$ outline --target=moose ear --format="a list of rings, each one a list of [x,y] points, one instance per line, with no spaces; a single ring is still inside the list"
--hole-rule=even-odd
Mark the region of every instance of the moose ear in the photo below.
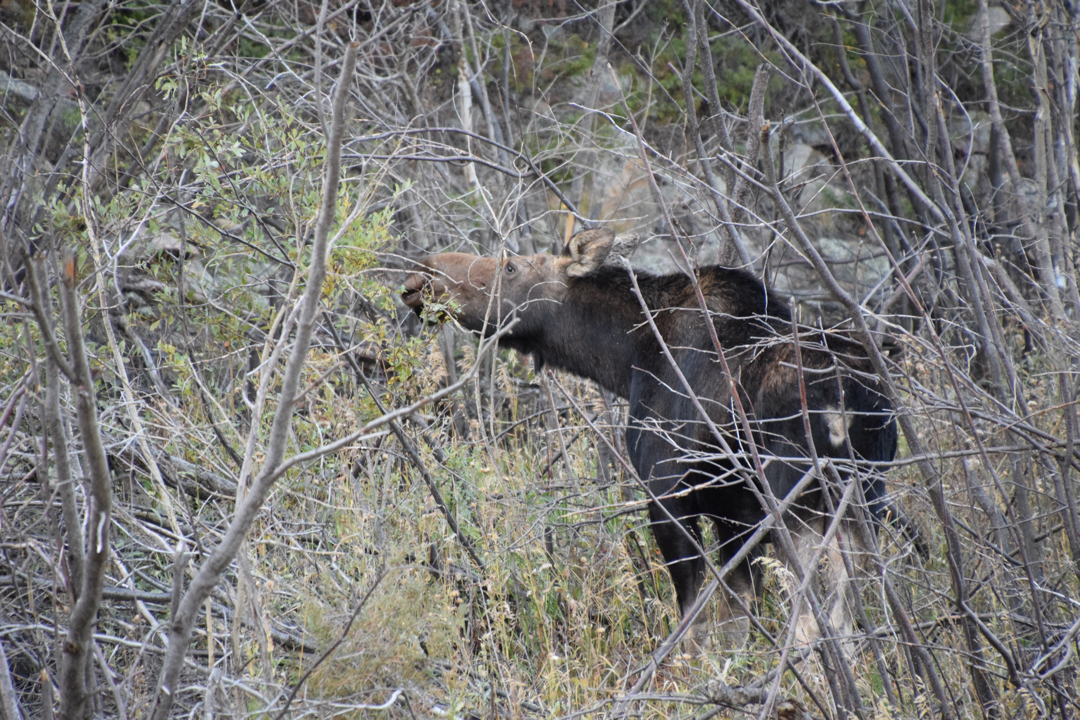
[[[569,259],[565,272],[570,277],[583,277],[595,271],[603,265],[621,265],[622,260],[630,257],[639,243],[638,235],[630,233],[615,235],[612,230],[605,228],[581,232],[571,238],[562,254],[563,258]]]
[[[571,277],[583,277],[595,271],[604,263],[611,249],[615,234],[612,230],[604,228],[580,232],[570,238],[562,254],[570,260],[566,267],[566,274]]]

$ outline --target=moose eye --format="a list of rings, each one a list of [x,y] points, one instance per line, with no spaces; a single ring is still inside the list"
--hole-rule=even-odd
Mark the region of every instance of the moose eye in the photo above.
[[[512,274],[516,272],[516,268],[513,264],[508,262],[505,267],[506,274]]]

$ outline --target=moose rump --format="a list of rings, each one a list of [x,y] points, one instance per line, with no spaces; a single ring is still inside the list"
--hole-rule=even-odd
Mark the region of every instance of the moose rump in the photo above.
[[[500,339],[500,345],[533,355],[537,368],[547,364],[590,379],[629,402],[627,445],[632,463],[649,490],[651,526],[670,573],[682,615],[689,613],[706,578],[699,518],[712,519],[720,565],[732,559],[765,518],[769,501],[782,501],[815,467],[814,459],[830,459],[844,479],[855,479],[872,513],[880,512],[884,495],[883,481],[873,464],[893,460],[898,438],[890,404],[878,390],[861,345],[823,333],[794,335],[789,309],[748,272],[718,267],[700,268],[695,281],[685,275],[631,274],[625,261],[636,247],[636,237],[592,229],[572,237],[562,253],[494,259],[453,252],[430,256],[405,281],[404,303],[419,312],[427,302],[450,302],[455,319],[467,329],[489,335],[514,317],[517,321]],[[794,540],[793,553],[781,553],[785,562],[812,574],[823,554],[828,557],[823,612],[836,633],[849,636],[853,627],[851,608],[854,580],[846,574],[838,543],[859,536],[842,528],[823,542],[835,498],[824,496],[816,476],[790,504],[784,520]],[[761,590],[759,546],[752,549],[727,578],[727,587],[741,599],[725,593],[716,622],[727,643],[740,642],[750,628],[746,610]],[[796,639],[807,643],[820,635],[818,624],[804,602],[797,618]],[[711,631],[701,614],[693,632],[698,641]],[[849,490],[844,500],[860,497]]]

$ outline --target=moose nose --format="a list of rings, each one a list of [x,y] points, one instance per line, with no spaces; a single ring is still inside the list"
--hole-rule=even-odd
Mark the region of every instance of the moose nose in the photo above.
[[[404,303],[409,307],[415,310],[419,310],[423,305],[422,292],[429,283],[430,278],[422,273],[414,272],[407,277],[404,283],[404,290],[401,296]]]

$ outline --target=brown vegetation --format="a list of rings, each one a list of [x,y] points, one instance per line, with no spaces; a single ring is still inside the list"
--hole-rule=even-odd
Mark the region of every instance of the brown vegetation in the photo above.
[[[585,714],[710,717],[730,708],[779,717],[1076,717],[1080,623],[1080,421],[1078,77],[1080,19],[1075,2],[753,3],[743,0],[666,2],[335,3],[51,3],[0,2],[0,123],[0,717],[335,715],[575,717]],[[813,603],[818,592],[769,554],[758,560],[765,584],[756,631],[743,649],[689,658],[671,652],[678,617],[664,565],[646,531],[645,502],[621,437],[627,408],[592,385],[545,371],[451,326],[424,328],[398,300],[405,269],[421,255],[452,250],[505,258],[559,249],[577,230],[594,224],[642,236],[638,269],[665,273],[713,264],[744,267],[789,301],[803,327],[847,321],[854,336],[893,335],[904,352],[872,369],[899,411],[900,447],[887,488],[931,545],[925,562],[889,526],[861,559],[872,574],[858,600],[854,655],[794,651],[787,596]]]

